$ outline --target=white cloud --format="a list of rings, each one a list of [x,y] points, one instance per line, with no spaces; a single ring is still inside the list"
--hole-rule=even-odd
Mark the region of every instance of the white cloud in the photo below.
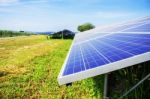
[[[18,3],[19,0],[0,0],[0,6],[6,6],[11,4]]]
[[[11,3],[18,2],[18,0],[0,0],[0,4]]]

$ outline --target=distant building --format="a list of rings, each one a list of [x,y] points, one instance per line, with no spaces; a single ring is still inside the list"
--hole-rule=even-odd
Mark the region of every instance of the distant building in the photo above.
[[[75,35],[75,33],[69,30],[65,29],[65,30],[57,32],[51,35],[51,38],[60,39],[62,38],[67,39],[73,39]]]
[[[18,31],[21,32],[25,32],[23,31]]]

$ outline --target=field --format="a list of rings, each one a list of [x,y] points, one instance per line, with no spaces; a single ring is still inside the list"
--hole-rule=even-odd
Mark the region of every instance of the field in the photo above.
[[[78,81],[72,84],[72,86],[59,86],[57,81],[57,77],[64,61],[70,46],[72,42],[72,40],[48,40],[47,41],[46,36],[24,36],[20,37],[17,37],[0,39],[0,99],[11,98],[17,98],[30,99],[28,98],[34,99],[43,98],[41,99],[66,98],[84,99],[91,98],[102,98],[103,86],[103,76],[99,76],[80,81]]]

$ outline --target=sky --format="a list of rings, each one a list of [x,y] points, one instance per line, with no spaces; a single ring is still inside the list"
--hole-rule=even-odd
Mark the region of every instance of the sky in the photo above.
[[[136,19],[141,17],[150,16],[150,0],[0,0],[0,29],[7,30],[13,30],[18,31],[22,30],[27,31],[34,31],[38,32],[47,31],[58,31],[64,29],[68,29],[73,31],[77,31],[77,29],[78,25],[89,22],[95,25],[95,26],[104,25],[108,25],[114,23]]]

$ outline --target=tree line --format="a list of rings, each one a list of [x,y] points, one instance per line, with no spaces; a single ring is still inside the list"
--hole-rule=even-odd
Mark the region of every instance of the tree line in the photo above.
[[[12,31],[4,30],[0,30],[0,37],[8,37],[21,36],[26,36],[33,35],[33,33],[26,32],[22,31],[16,32],[18,31]]]

